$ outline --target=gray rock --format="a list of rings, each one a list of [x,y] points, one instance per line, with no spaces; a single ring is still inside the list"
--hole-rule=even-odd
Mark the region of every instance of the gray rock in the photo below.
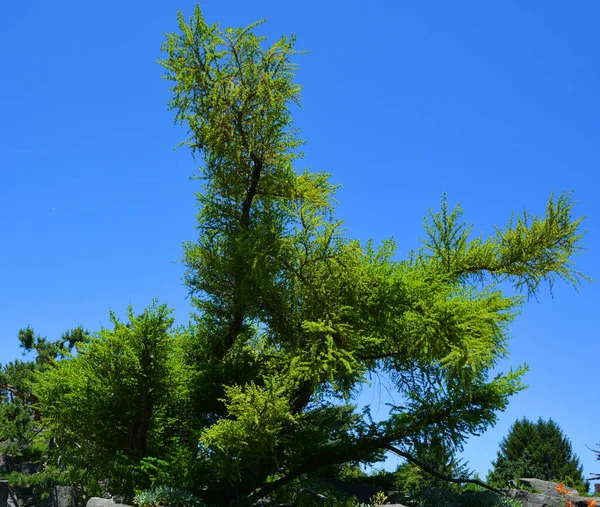
[[[587,507],[589,498],[576,495],[571,495],[567,496],[558,494],[555,489],[553,494],[532,493],[532,492],[514,489],[503,490],[506,497],[519,500],[523,505],[525,507],[556,507],[558,504],[558,500],[561,496],[571,501],[576,507]],[[557,483],[552,483],[554,488]]]
[[[548,481],[542,480],[534,478],[521,478],[520,481],[523,484],[531,488],[535,488],[545,495],[556,497],[564,496],[557,492],[556,488],[559,483]],[[578,496],[579,494],[577,490],[573,488],[565,487],[564,489],[568,491],[571,496]]]
[[[37,463],[27,462],[25,462],[21,464],[20,468],[20,472],[25,475],[31,475],[37,473],[40,469],[40,465]]]
[[[16,493],[9,486],[8,497],[7,506],[10,507],[20,507],[20,505],[18,501]]]
[[[107,499],[98,497],[92,497],[87,501],[86,507],[133,507],[126,504],[116,503],[111,499]]]
[[[524,507],[555,507],[557,500],[555,496],[554,497],[539,493],[534,493],[526,491],[514,489],[505,490],[505,495],[509,498],[517,499],[522,503]]]
[[[68,486],[54,486],[51,490],[50,495],[48,499],[47,507],[77,507],[76,499],[72,487]]]
[[[11,505],[23,507],[32,506],[38,507],[42,504],[40,495],[35,493],[33,488],[25,486],[11,485],[9,488],[9,499],[8,504]]]

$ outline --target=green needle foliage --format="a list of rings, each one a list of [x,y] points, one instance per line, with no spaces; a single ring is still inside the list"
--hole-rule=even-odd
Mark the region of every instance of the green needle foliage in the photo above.
[[[36,363],[17,360],[0,367],[0,453],[3,457],[5,472],[12,468],[18,469],[19,462],[35,459],[34,444],[38,440],[39,426],[35,418],[34,400],[32,396],[30,383],[33,378],[36,367]]]
[[[135,488],[149,487],[157,481],[173,481],[172,473],[185,485],[187,469],[197,446],[197,437],[193,437],[189,416],[189,386],[193,381],[183,359],[184,335],[171,329],[174,320],[170,315],[172,310],[155,302],[139,316],[129,307],[128,322],[121,322],[111,313],[113,329],[104,329],[78,348],[78,355],[56,363],[36,379],[35,390],[45,426],[55,442],[50,461],[61,469],[72,473],[72,479],[88,487],[108,479],[111,492],[131,494]],[[188,441],[188,446],[180,444],[184,440]]]
[[[509,396],[522,389],[524,367],[490,379],[488,373],[506,353],[507,329],[523,300],[518,291],[534,296],[544,281],[551,286],[557,277],[577,286],[584,277],[572,267],[572,257],[581,250],[580,220],[572,217],[573,204],[568,194],[550,197],[544,216],[517,215],[491,238],[471,238],[471,227],[463,223],[459,206],[451,210],[444,198],[441,211],[429,213],[422,246],[400,261],[391,239],[378,247],[348,238],[334,212],[335,187],[324,173],[298,172],[293,168],[301,142],[293,125],[289,106],[299,101],[300,86],[295,83],[294,38],[284,37],[269,46],[255,32],[256,24],[244,29],[224,29],[206,23],[198,7],[189,22],[179,15],[179,32],[167,36],[162,63],[174,94],[170,103],[177,121],[189,127],[188,145],[202,158],[202,189],[197,193],[199,239],[184,246],[185,279],[195,306],[198,367],[202,371],[196,407],[211,423],[202,431],[201,444],[208,490],[224,501],[257,499],[301,475],[327,465],[378,460],[388,444],[410,447],[410,442],[435,434],[456,447],[467,434],[483,431],[506,406]],[[405,403],[393,408],[387,421],[375,424],[355,413],[348,404],[372,371],[391,375]],[[510,282],[517,292],[505,295],[503,282]]]
[[[111,464],[117,455],[134,472],[119,486],[128,491],[161,484],[184,487],[210,505],[249,504],[322,471],[380,461],[389,445],[408,453],[434,438],[448,450],[459,447],[467,435],[479,433],[495,422],[497,412],[505,408],[510,396],[524,388],[520,381],[526,367],[490,378],[490,372],[507,353],[508,328],[526,297],[560,278],[576,287],[585,277],[573,268],[573,256],[581,251],[581,219],[574,219],[570,195],[551,196],[543,216],[516,215],[490,238],[473,237],[471,227],[462,222],[460,207],[451,208],[444,198],[440,212],[430,211],[421,246],[402,259],[391,239],[378,246],[348,238],[334,210],[336,188],[327,174],[295,170],[301,144],[289,108],[299,103],[300,87],[295,81],[295,39],[285,36],[269,46],[255,31],[258,23],[241,30],[207,24],[198,7],[188,22],[179,14],[179,32],[167,35],[162,61],[173,94],[170,104],[177,121],[188,128],[187,144],[203,164],[198,176],[198,240],[184,244],[185,281],[195,308],[194,322],[185,331],[173,332],[166,308],[154,307],[125,324],[117,323],[40,377],[37,391],[44,420],[59,440],[61,462],[88,473],[95,481],[120,475]],[[385,374],[393,380],[400,400],[384,421],[375,423],[351,403],[371,374]]]
[[[507,436],[500,443],[497,459],[493,463],[494,467],[488,477],[488,482],[498,487],[509,487],[510,481],[526,477],[562,482],[583,492],[587,492],[590,483],[584,480],[583,471],[578,458],[573,452],[571,442],[563,433],[559,426],[552,420],[545,421],[540,418],[536,423],[523,418],[512,425]]]
[[[39,461],[47,442],[40,436],[41,428],[39,423],[40,415],[36,405],[38,400],[33,391],[35,375],[48,369],[57,359],[66,357],[77,344],[86,342],[89,338],[89,333],[80,327],[65,332],[60,339],[53,341],[35,334],[32,328],[28,327],[19,331],[18,338],[24,354],[30,352],[36,356],[28,361],[16,360],[0,367],[0,453],[8,463],[6,463],[8,469],[18,469],[20,461]]]

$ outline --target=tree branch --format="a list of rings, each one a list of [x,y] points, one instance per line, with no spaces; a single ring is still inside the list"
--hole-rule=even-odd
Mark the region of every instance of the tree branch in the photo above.
[[[502,491],[492,487],[485,483],[477,479],[459,478],[454,478],[445,475],[438,471],[437,471],[425,463],[417,459],[410,454],[399,449],[389,444],[385,446],[385,448],[413,463],[426,472],[438,478],[448,482],[457,483],[470,483],[475,484],[486,489],[502,495]]]

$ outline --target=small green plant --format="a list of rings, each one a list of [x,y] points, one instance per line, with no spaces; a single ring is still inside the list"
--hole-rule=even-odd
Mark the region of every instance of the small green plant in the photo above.
[[[387,501],[388,500],[388,496],[383,493],[382,491],[378,491],[369,501],[369,506],[372,507],[376,507],[384,505]]]

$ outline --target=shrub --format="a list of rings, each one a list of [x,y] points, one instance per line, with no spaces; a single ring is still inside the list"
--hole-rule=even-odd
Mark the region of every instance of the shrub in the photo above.
[[[156,488],[144,491],[135,496],[134,502],[140,507],[201,507],[205,505],[202,501],[191,493],[185,490],[169,486],[157,486]]]
[[[440,507],[523,507],[519,500],[506,498],[490,491],[484,490],[475,491],[469,490],[460,492],[437,488],[429,488],[425,487],[412,493],[409,499],[410,504],[416,507],[429,507],[433,506]]]

